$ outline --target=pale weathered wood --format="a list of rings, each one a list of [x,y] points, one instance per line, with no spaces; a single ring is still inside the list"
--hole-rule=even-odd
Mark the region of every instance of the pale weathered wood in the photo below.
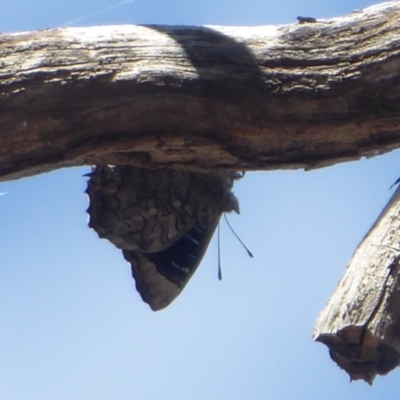
[[[400,205],[400,186],[384,210],[356,250],[344,276],[326,307],[320,315],[314,331],[314,340],[322,342],[329,347],[332,359],[342,368],[347,371],[352,379],[363,379],[371,383],[377,374],[386,374],[400,364]]]
[[[339,162],[377,155],[400,147],[400,2],[392,2],[371,7],[342,18],[281,26],[243,27],[219,27],[117,26],[61,29],[12,34],[0,34],[0,180],[12,179],[67,166],[116,164],[155,168],[168,167],[192,170],[259,170],[291,168],[315,168]],[[398,342],[400,299],[398,292],[399,224],[399,206],[396,198],[359,247],[337,291],[319,319],[314,338],[330,346],[332,358],[348,371],[353,379],[364,379],[371,382],[377,373],[386,373],[399,363],[400,346]]]
[[[293,168],[313,168],[389,151],[400,146],[400,3],[394,2],[355,12],[347,17],[291,25],[251,27],[117,26],[60,29],[0,35],[0,176],[2,180],[25,176],[65,166],[88,164],[131,164],[150,167],[166,166],[196,170],[251,170]]]

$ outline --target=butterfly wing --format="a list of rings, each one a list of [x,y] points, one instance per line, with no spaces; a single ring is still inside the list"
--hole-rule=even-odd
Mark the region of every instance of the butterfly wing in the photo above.
[[[86,192],[91,200],[87,211],[90,217],[89,226],[97,232],[100,238],[106,238],[120,249],[137,250],[145,252],[160,251],[170,246],[185,232],[192,228],[196,221],[196,211],[193,206],[195,202],[187,197],[191,179],[186,173],[175,171],[171,174],[169,171],[144,169],[131,166],[121,166],[115,167],[102,166],[94,168],[90,174],[90,178]]]
[[[197,226],[194,227],[182,236],[171,246],[166,249],[159,252],[147,253],[135,252],[127,250],[122,251],[125,258],[131,264],[132,274],[136,282],[136,288],[144,301],[149,304],[153,311],[158,311],[168,306],[182,291],[200,264],[219,221],[220,216],[215,216],[205,230]]]
[[[101,238],[106,238],[123,251],[124,258],[131,264],[132,274],[136,282],[136,287],[142,298],[154,310],[165,308],[179,295],[199,265],[205,253],[223,212],[234,210],[238,212],[238,203],[231,190],[235,176],[227,174],[202,174],[184,171],[166,170],[151,170],[128,166],[110,167],[95,167],[90,175],[87,192],[90,198],[88,212],[90,216],[89,226],[96,230]]]

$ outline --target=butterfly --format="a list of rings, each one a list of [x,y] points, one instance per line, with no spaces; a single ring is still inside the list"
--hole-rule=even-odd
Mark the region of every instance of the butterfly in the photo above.
[[[165,308],[178,296],[195,272],[201,261],[223,213],[233,211],[239,213],[239,203],[231,190],[235,180],[243,176],[239,173],[218,172],[214,173],[202,173],[165,169],[146,169],[133,166],[97,166],[92,169],[86,192],[89,196],[90,204],[87,211],[89,215],[89,227],[94,229],[101,238],[106,238],[122,251],[124,258],[131,264],[132,274],[136,282],[136,288],[143,300],[155,311]]]

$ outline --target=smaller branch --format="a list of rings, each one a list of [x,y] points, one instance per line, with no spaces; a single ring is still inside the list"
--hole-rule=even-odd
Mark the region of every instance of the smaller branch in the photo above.
[[[352,380],[363,379],[371,385],[376,375],[384,375],[400,365],[400,207],[400,186],[396,191],[379,217],[356,250],[345,274],[328,304],[322,312],[317,322],[313,336],[314,340],[327,344],[332,359],[349,374]]]

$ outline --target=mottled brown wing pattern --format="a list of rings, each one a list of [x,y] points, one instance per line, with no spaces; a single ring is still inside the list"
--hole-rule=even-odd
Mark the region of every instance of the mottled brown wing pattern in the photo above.
[[[124,258],[130,263],[138,292],[153,310],[159,310],[169,305],[180,293],[199,265],[217,226],[222,213],[234,210],[238,212],[238,202],[231,190],[236,175],[228,173],[204,174],[184,171],[143,169],[131,166],[99,166],[92,170],[87,190],[90,200],[88,211],[90,217],[89,226],[95,230],[101,238],[106,238],[123,251]]]

